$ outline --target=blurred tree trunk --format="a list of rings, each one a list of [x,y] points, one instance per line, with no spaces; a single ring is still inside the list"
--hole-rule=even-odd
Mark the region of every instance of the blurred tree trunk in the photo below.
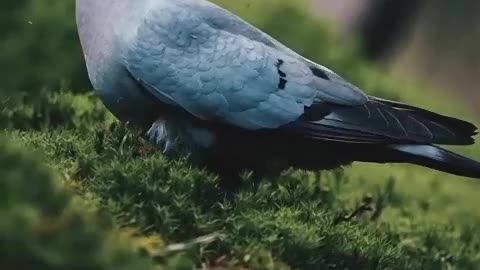
[[[400,54],[395,58],[393,71],[400,74],[413,76],[430,82],[442,89],[446,89],[459,98],[463,98],[480,112],[479,108],[475,101],[480,97],[480,54],[478,50],[480,43],[480,1],[474,0],[460,0],[456,1],[446,0],[427,0],[419,16],[419,21],[413,34]]]
[[[423,81],[441,90],[448,91],[452,96],[464,100],[480,113],[480,108],[475,101],[480,99],[480,54],[478,50],[480,43],[480,1],[476,0],[346,0],[339,1],[330,0],[311,0],[320,16],[328,19],[342,32],[348,36],[357,35],[364,41],[365,54],[369,59],[380,62],[398,76],[402,76],[407,80],[412,78]]]
[[[424,1],[420,0],[344,0],[340,1],[330,0],[312,0],[316,8],[319,15],[327,19],[335,25],[340,31],[349,36],[354,35],[359,35],[363,42],[366,56],[372,60],[380,60],[388,56],[396,48],[398,44],[405,36],[409,34],[415,24],[418,13]]]
[[[411,31],[416,21],[421,5],[422,1],[418,0],[370,0],[363,16],[360,16],[354,31],[359,32],[363,41],[366,55],[370,60],[380,60],[387,56],[396,48],[398,43]]]

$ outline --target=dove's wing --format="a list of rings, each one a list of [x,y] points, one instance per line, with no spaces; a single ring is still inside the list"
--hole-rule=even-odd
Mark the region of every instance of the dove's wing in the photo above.
[[[227,11],[205,1],[185,0],[170,1],[152,1],[153,6],[137,30],[137,34],[124,52],[125,65],[130,74],[158,99],[177,108],[181,109],[202,120],[213,121],[249,130],[281,128],[284,132],[297,134],[308,138],[360,143],[406,142],[468,144],[473,142],[472,135],[475,127],[469,123],[435,114],[416,108],[367,97],[363,92],[326,68],[306,60],[270,37]]]
[[[336,77],[338,79],[342,79],[331,70],[302,56],[264,32],[253,26],[241,18],[220,7],[208,2],[204,2],[185,0],[190,3],[186,4],[186,6],[194,6],[195,8],[204,19],[207,24],[216,29],[220,29],[236,35],[241,35],[246,37],[249,39],[260,42],[270,47],[272,47],[300,60],[306,64],[318,74],[325,73],[332,77]],[[349,86],[355,88],[355,86],[351,85]]]
[[[361,104],[367,101],[365,94],[344,81],[333,76],[329,78],[322,72],[321,76],[315,76],[316,70],[310,67],[307,63],[283,50],[265,43],[269,38],[259,32],[251,30],[235,17],[222,17],[215,13],[210,13],[200,8],[178,7],[185,1],[173,2],[165,4],[149,13],[144,21],[138,28],[137,36],[124,54],[125,64],[130,73],[158,98],[164,102],[180,107],[198,118],[219,121],[246,129],[275,128],[296,120],[304,113],[304,108],[310,106],[317,100],[347,105]],[[230,31],[226,30],[230,24]],[[239,25],[248,28],[242,29]]]

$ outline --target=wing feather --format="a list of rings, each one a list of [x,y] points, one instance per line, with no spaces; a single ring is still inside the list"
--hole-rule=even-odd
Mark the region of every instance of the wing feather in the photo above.
[[[336,138],[345,142],[356,143],[404,143],[466,145],[473,143],[476,128],[470,123],[450,117],[443,116],[418,108],[406,105],[393,107],[389,101],[372,99],[363,106],[343,106],[326,103],[317,103],[312,106],[313,109],[307,110],[300,120],[286,126],[283,132],[288,133],[302,134],[307,138],[329,140]]]

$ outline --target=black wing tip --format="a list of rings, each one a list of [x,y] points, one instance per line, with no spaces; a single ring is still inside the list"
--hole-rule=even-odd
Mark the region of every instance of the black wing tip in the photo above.
[[[475,143],[475,139],[473,137],[478,134],[478,129],[476,125],[468,121],[440,114],[410,105],[394,101],[392,101],[374,97],[370,97],[372,100],[394,108],[398,110],[405,111],[411,115],[429,126],[435,126],[447,131],[451,135],[445,136],[446,135],[434,136],[432,142],[437,144],[454,145],[470,145]]]
[[[447,126],[446,128],[450,129],[453,135],[454,136],[436,138],[434,139],[435,143],[439,144],[450,145],[473,145],[476,141],[475,137],[478,133],[476,126],[471,123],[462,120],[456,119],[454,120],[462,121],[466,124],[463,128],[457,127],[453,128],[452,126]]]
[[[471,145],[475,143],[475,137],[478,133],[477,127],[473,124],[469,122],[462,120],[454,118],[450,118],[452,122],[448,123],[444,123],[440,122],[446,128],[450,130],[453,136],[438,138],[438,140],[434,142],[440,144],[463,145]],[[446,139],[446,142],[442,142],[442,139]]]
[[[448,119],[452,122],[452,126],[455,122],[456,124],[456,128],[463,130],[466,133],[470,133],[468,134],[474,135],[478,134],[478,130],[477,126],[472,123],[471,122],[456,118],[448,116],[438,115],[443,118]]]

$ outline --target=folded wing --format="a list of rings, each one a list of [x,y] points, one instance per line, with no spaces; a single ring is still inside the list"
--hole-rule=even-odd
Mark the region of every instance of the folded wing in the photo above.
[[[348,83],[322,72],[323,77],[318,75],[321,71],[301,59],[297,58],[282,50],[243,34],[217,27],[205,18],[206,14],[199,9],[181,7],[186,1],[172,2],[152,11],[138,28],[136,35],[123,53],[123,58],[127,71],[161,102],[175,106],[202,120],[212,121],[252,130],[276,128],[295,121],[300,118],[308,107],[318,100],[337,104],[350,105],[362,104],[367,101],[366,95]]]
[[[363,92],[331,71],[299,56],[272,38],[230,13],[210,3],[184,0],[170,2],[152,11],[138,28],[137,34],[124,52],[124,64],[129,73],[160,101],[187,112],[202,120],[216,122],[248,130],[272,129],[313,139],[339,141],[353,143],[389,143],[400,142],[454,144],[472,144],[476,128],[468,122],[440,115],[408,105],[366,96]]]

